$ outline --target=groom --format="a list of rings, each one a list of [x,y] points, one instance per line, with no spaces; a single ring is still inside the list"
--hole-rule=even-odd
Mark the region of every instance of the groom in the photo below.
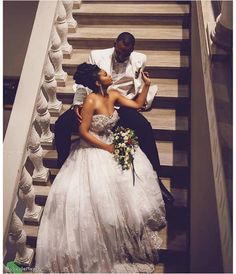
[[[135,39],[133,35],[127,32],[122,32],[117,38],[114,44],[114,48],[105,49],[103,50],[93,50],[90,54],[88,63],[95,64],[112,76],[113,82],[112,88],[117,90],[130,99],[134,98],[142,89],[142,84],[140,70],[144,69],[146,61],[146,57],[144,54],[134,51]],[[70,153],[71,135],[73,131],[78,131],[79,120],[81,119],[81,111],[85,97],[92,91],[80,85],[74,85],[76,91],[73,102],[73,109],[71,108],[59,117],[55,124],[55,137],[56,147],[58,154],[58,166],[60,168]],[[118,125],[133,129],[138,137],[139,141],[139,145],[148,158],[157,174],[160,172],[160,163],[152,128],[150,124],[141,113],[134,109],[123,107],[117,108],[120,118]],[[146,109],[150,107],[157,91],[157,86],[151,86],[147,98],[145,107]],[[173,198],[172,196],[160,181],[160,185],[165,203],[169,205],[173,203]]]

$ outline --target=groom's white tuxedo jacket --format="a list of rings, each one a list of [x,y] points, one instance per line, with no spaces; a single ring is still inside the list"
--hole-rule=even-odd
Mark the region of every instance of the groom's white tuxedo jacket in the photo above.
[[[132,78],[134,86],[132,94],[122,94],[131,99],[135,97],[140,91],[141,93],[143,83],[141,77],[141,72],[136,80],[135,74],[136,75],[139,69],[144,69],[146,62],[146,55],[138,52],[133,51],[130,56],[127,64],[125,70],[125,76]],[[113,58],[114,48],[107,48],[109,49],[97,50],[92,50],[88,59],[88,63],[95,64],[99,67],[104,70],[109,74],[112,75],[112,62]],[[73,89],[75,90],[74,100],[73,101],[73,105],[78,105],[82,104],[84,99],[91,91],[87,88],[85,88],[81,85],[74,85]],[[147,108],[149,108],[157,91],[157,86],[150,86],[149,92],[147,98]],[[118,83],[117,86],[115,81],[111,87],[115,88],[120,85]]]

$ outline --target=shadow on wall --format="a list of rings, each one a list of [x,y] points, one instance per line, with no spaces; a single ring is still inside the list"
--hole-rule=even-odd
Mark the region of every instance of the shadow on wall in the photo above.
[[[20,77],[21,72],[27,48],[31,33],[34,20],[38,5],[38,1],[4,1],[3,4],[3,53],[4,51],[3,58],[3,72],[4,76]]]
[[[3,102],[4,106],[3,117],[3,138],[4,138],[10,116],[11,112],[11,108],[14,101],[16,92],[24,61],[30,37],[38,5],[38,0],[32,1],[3,1],[3,81],[4,79],[3,88]],[[38,49],[35,49],[36,54]]]

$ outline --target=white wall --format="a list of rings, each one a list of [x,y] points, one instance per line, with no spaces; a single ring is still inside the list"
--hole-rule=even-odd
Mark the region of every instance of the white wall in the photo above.
[[[191,102],[191,202],[191,217],[190,240],[190,271],[194,273],[218,273],[223,271],[218,219],[214,181],[213,174],[213,170],[211,154],[209,128],[207,114],[205,92],[200,51],[199,31],[197,26],[196,5],[194,1],[192,3],[192,41],[191,64],[192,73]]]
[[[3,58],[3,72],[4,76],[19,77],[21,73],[22,68],[32,28],[38,4],[38,1],[3,1]]]
[[[3,1],[3,77],[12,77],[18,79],[20,77],[23,64],[30,37],[35,16],[37,10],[38,2],[37,0],[32,1]],[[5,136],[6,129],[7,127],[11,112],[10,110],[3,110],[3,136]]]

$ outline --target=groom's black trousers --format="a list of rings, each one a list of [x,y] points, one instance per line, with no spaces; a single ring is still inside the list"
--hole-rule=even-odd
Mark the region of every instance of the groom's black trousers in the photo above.
[[[73,109],[69,109],[60,116],[55,123],[55,141],[56,149],[58,154],[57,165],[59,169],[63,164],[69,155],[70,151],[71,141],[71,136],[73,132],[78,132],[79,126],[79,122]]]
[[[130,128],[134,130],[138,138],[139,144],[139,145],[142,150],[146,155],[152,165],[154,170],[158,173],[160,172],[160,164],[159,157],[153,133],[153,130],[150,123],[147,120],[141,113],[134,109],[126,107],[121,107],[118,111],[120,118],[120,119],[117,124],[118,126],[122,126],[126,128]]]
[[[153,167],[156,172],[159,173],[160,163],[158,153],[156,146],[152,128],[149,122],[145,119],[143,115],[136,110],[126,107],[122,107],[116,111],[118,111],[120,118],[117,125],[133,129],[138,137],[140,147],[146,155]],[[71,136],[72,132],[78,132],[79,123],[73,110],[69,109],[63,114],[59,117],[55,124],[55,139],[56,147],[58,154],[58,160],[57,164],[59,168],[62,166],[69,154],[70,150],[71,140]]]

